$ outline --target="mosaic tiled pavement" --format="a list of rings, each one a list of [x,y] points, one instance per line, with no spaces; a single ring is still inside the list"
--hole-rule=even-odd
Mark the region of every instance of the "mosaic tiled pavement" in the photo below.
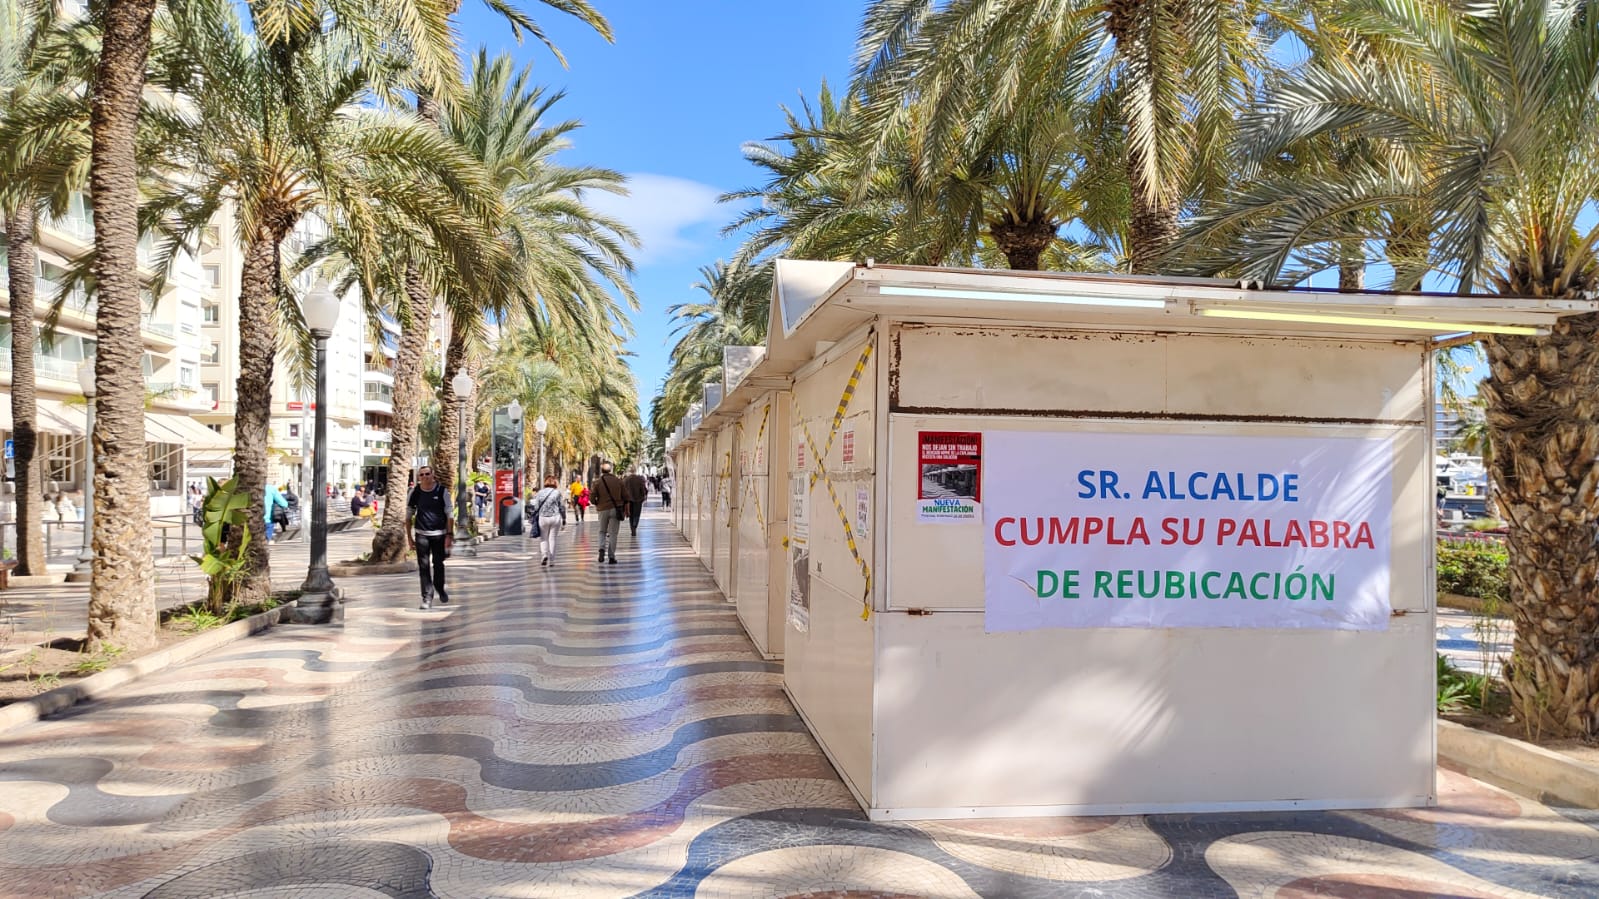
[[[1550,809],[1444,770],[1440,807],[1413,811],[1008,820],[879,825],[865,820],[781,693],[779,667],[759,660],[699,563],[659,513],[651,513],[635,548],[624,536],[621,565],[594,565],[594,524],[566,533],[557,566],[544,570],[509,539],[490,543],[479,560],[451,562],[455,603],[426,612],[413,609],[414,581],[406,577],[362,579],[342,629],[286,628],[236,643],[57,718],[0,734],[0,896],[284,897],[691,896],[911,897],[1212,896],[1599,897],[1599,815]]]

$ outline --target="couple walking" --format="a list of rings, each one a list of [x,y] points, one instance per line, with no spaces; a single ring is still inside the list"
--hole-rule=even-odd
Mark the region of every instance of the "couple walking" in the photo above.
[[[635,471],[624,478],[618,478],[611,463],[601,463],[601,473],[587,492],[599,514],[600,542],[597,561],[617,564],[616,551],[622,518],[628,518],[634,538],[649,489],[644,478]],[[556,550],[555,536],[565,522],[566,493],[560,489],[555,477],[547,477],[542,488],[528,503],[529,517],[537,520],[540,532],[541,564],[547,566],[553,562]]]
[[[613,466],[609,462],[601,464],[601,473],[589,491],[594,504],[599,511],[600,535],[599,561],[617,565],[616,552],[622,518],[629,519],[631,536],[636,538],[644,503],[648,495],[648,486],[643,476],[634,469],[624,478],[618,478],[614,473]]]

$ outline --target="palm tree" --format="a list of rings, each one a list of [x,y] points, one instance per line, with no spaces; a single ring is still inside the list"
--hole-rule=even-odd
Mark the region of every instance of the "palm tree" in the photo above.
[[[42,530],[43,496],[40,461],[37,457],[37,402],[33,352],[35,337],[35,286],[37,198],[30,185],[8,164],[0,179],[7,187],[0,199],[0,215],[4,216],[12,350],[11,383],[12,438],[14,447],[17,548],[17,572],[24,575],[44,575],[46,563]],[[52,5],[38,0],[0,0],[0,109],[8,123],[33,93],[52,90],[51,80],[42,67],[37,50],[51,24]]]
[[[775,252],[806,259],[860,259],[870,257],[890,263],[936,265],[970,255],[978,239],[979,192],[959,173],[949,173],[932,189],[912,191],[919,162],[904,127],[890,129],[876,158],[868,154],[879,133],[863,116],[857,97],[836,95],[825,81],[814,103],[804,97],[798,113],[785,107],[786,129],[772,143],[750,142],[743,149],[745,159],[769,175],[762,185],[730,192],[721,198],[724,202],[751,200],[755,203],[724,229],[724,235],[750,230],[737,255],[746,265]]]
[[[484,297],[455,287],[446,291],[444,301],[451,314],[440,407],[440,434],[433,466],[451,483],[457,466],[457,424],[460,402],[449,383],[467,360],[472,340],[483,332],[486,316],[502,321],[514,311],[537,328],[547,319],[592,342],[597,328],[609,321],[625,328],[625,315],[611,292],[621,295],[632,309],[638,304],[626,276],[633,270],[624,245],[637,242],[626,226],[592,211],[581,199],[584,191],[624,192],[622,175],[602,168],[561,166],[552,159],[579,124],[570,120],[546,127],[544,119],[561,96],[530,84],[531,68],[516,70],[508,54],[491,59],[481,50],[472,61],[469,85],[461,97],[444,105],[443,130],[485,167],[508,208],[500,236],[511,248],[515,266],[501,290]]]
[[[417,448],[417,431],[421,401],[421,371],[428,338],[428,328],[436,294],[430,294],[419,272],[407,271],[404,281],[403,305],[396,310],[401,329],[395,364],[390,459],[387,473],[385,508],[403,510],[408,493],[412,458]],[[416,115],[433,127],[441,127],[440,100],[452,100],[456,91],[439,92],[440,82],[419,69],[416,90]],[[371,558],[375,561],[395,561],[403,555],[406,545],[403,532],[403,514],[385,517],[374,537]],[[485,0],[486,6],[507,20],[518,40],[525,30],[544,43],[564,66],[565,61],[557,47],[527,14],[507,0]],[[608,22],[585,0],[541,0],[546,6],[577,17],[610,42],[614,38]],[[461,400],[453,395],[453,369],[446,371],[441,404],[447,419]],[[441,9],[446,29],[461,6],[460,0],[444,0]]]
[[[660,393],[652,404],[651,430],[661,440],[680,422],[690,406],[702,397],[704,384],[721,374],[724,346],[749,346],[763,344],[767,330],[770,295],[774,267],[770,261],[752,268],[737,259],[732,264],[720,262],[701,268],[701,279],[692,286],[706,295],[704,301],[680,303],[669,307],[668,312],[679,322],[673,333],[680,335],[671,352],[669,373]]]
[[[1324,64],[1315,77],[1281,87],[1272,112],[1249,124],[1265,136],[1258,143],[1292,148],[1335,128],[1387,147],[1401,147],[1417,164],[1401,170],[1379,155],[1331,180],[1268,179],[1241,192],[1212,218],[1271,223],[1242,229],[1232,244],[1244,273],[1271,279],[1300,248],[1344,240],[1379,242],[1400,234],[1428,266],[1468,293],[1483,287],[1505,295],[1576,299],[1599,293],[1599,234],[1580,219],[1599,194],[1599,34],[1591,7],[1538,0],[1503,0],[1464,8],[1439,0],[1406,5],[1368,0],[1357,5],[1355,23],[1366,38],[1384,43],[1414,77],[1390,78],[1356,58]],[[1505,674],[1518,716],[1544,734],[1591,737],[1599,733],[1599,646],[1592,638],[1599,615],[1599,550],[1593,539],[1599,520],[1594,484],[1599,480],[1599,313],[1564,318],[1545,336],[1492,335],[1484,340],[1491,373],[1481,388],[1496,455],[1491,470],[1498,501],[1510,528],[1509,604],[1516,624],[1515,655]],[[1413,219],[1349,215],[1350,211],[1429,210],[1419,235]]]
[[[135,144],[155,0],[104,0],[99,11],[101,50],[91,93],[91,183],[96,250],[94,272],[98,292],[95,421],[89,449],[95,458],[93,545],[94,554],[87,627],[88,649],[93,652],[112,645],[129,649],[147,647],[155,638],[154,573],[148,524],[150,509],[145,450],[140,285],[137,269],[139,186]]]
[[[1020,124],[1032,128],[1047,122],[1047,107],[1073,92],[1102,135],[1097,141],[1119,144],[1125,187],[1113,189],[1100,178],[1090,180],[1096,187],[1127,198],[1126,231],[1131,270],[1152,273],[1176,237],[1182,203],[1217,186],[1228,165],[1225,152],[1234,114],[1267,61],[1261,33],[1297,24],[1278,17],[1271,4],[1132,0],[1108,3],[1063,0],[876,0],[867,11],[858,53],[857,89],[869,98],[872,116],[888,135],[896,124],[908,123],[927,155],[922,176],[945,171],[979,140]],[[1011,224],[1035,244],[1051,217],[1040,215]],[[1060,149],[1042,146],[1044,161]],[[1087,161],[1116,159],[1095,153]]]
[[[350,236],[357,253],[368,258],[381,253],[381,229],[399,229],[410,241],[455,248],[455,255],[493,259],[497,245],[483,224],[497,216],[496,199],[479,167],[453,144],[412,117],[371,109],[367,104],[368,71],[356,59],[357,45],[332,31],[306,37],[292,47],[269,47],[250,36],[226,1],[186,18],[175,31],[161,69],[196,109],[187,129],[169,138],[198,173],[168,178],[151,203],[168,238],[162,246],[164,260],[191,241],[227,205],[238,219],[243,258],[239,303],[240,363],[234,473],[251,499],[250,520],[260,522],[267,475],[273,369],[284,324],[291,332],[302,330],[297,303],[281,277],[284,241],[306,215],[319,214]],[[234,598],[247,603],[264,599],[270,588],[264,528],[250,531],[250,562]]]
[[[96,8],[100,50],[90,89],[90,186],[94,201],[95,246],[92,263],[98,297],[96,379],[98,388],[96,428],[90,442],[97,461],[95,484],[94,563],[88,617],[89,648],[144,646],[154,639],[153,569],[148,530],[149,501],[145,467],[140,290],[137,266],[139,192],[136,141],[156,0],[105,0]],[[337,4],[334,20],[362,49],[365,59],[383,59],[397,43],[407,47],[418,75],[433,89],[448,89],[457,70],[449,26],[434,4],[400,0],[371,0],[362,4]],[[273,46],[290,46],[325,27],[326,9],[296,0],[257,0],[250,5],[262,41]],[[173,3],[174,11],[190,5]]]

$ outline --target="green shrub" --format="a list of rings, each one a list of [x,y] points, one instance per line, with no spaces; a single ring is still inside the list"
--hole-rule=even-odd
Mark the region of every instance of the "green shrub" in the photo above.
[[[1503,545],[1491,543],[1478,545],[1449,541],[1439,541],[1437,553],[1437,587],[1439,591],[1489,599],[1503,600],[1508,597],[1507,584],[1508,554]]]
[[[1464,671],[1458,668],[1441,652],[1437,657],[1437,683],[1436,706],[1438,713],[1457,712],[1465,708],[1482,709],[1488,696],[1488,679],[1483,675]]]

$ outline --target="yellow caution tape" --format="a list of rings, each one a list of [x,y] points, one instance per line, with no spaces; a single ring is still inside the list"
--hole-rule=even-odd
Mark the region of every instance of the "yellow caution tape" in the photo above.
[[[809,450],[815,458],[815,467],[809,479],[808,489],[814,488],[818,480],[822,480],[843,526],[847,546],[861,571],[864,581],[862,620],[869,620],[871,612],[870,602],[872,581],[871,569],[858,548],[850,519],[838,497],[831,477],[826,468],[826,459],[858,386],[859,380],[872,353],[872,344],[868,342],[850,376],[836,409],[825,446],[819,449],[795,400],[797,419]],[[784,547],[789,544],[785,538]]]

